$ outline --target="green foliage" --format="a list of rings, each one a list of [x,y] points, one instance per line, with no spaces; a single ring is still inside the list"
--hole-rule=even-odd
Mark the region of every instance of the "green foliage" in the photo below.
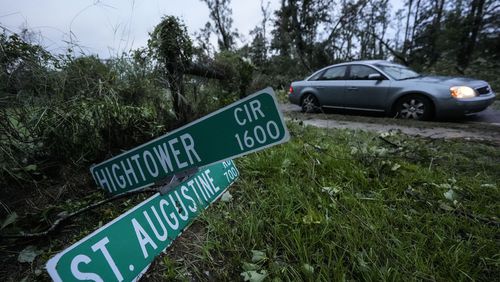
[[[5,102],[3,99],[10,95],[17,95],[21,94],[32,95],[38,95],[42,94],[53,86],[52,81],[52,77],[49,73],[50,68],[55,64],[55,60],[52,55],[40,46],[26,42],[17,34],[13,34],[9,36],[3,33],[0,36],[0,99],[0,103]]]
[[[150,35],[151,38],[148,41],[148,46],[152,56],[164,64],[167,70],[171,73],[184,69],[191,63],[193,49],[191,40],[188,35],[186,28],[180,21],[179,19],[173,16],[165,16],[159,24],[158,24]]]
[[[157,114],[168,113],[172,103],[167,98],[166,92],[157,80],[157,75],[151,63],[152,58],[146,56],[146,50],[138,50],[132,58],[126,57],[113,59],[110,64],[113,72],[118,74],[115,85],[117,94],[125,104],[138,106],[145,105],[155,108]]]
[[[71,52],[63,56],[53,57],[39,46],[25,42],[17,35],[7,36],[3,33],[0,38],[3,48],[0,57],[2,65],[1,79],[6,82],[1,84],[0,97],[0,181],[4,183],[24,185],[34,181],[46,180],[56,176],[62,166],[86,166],[93,162],[100,161],[110,154],[114,154],[149,140],[174,126],[170,100],[163,89],[158,84],[149,59],[144,60],[139,54],[133,58],[125,57],[104,61],[94,56],[74,57]]]
[[[59,77],[56,92],[58,97],[67,100],[77,96],[85,97],[92,96],[102,96],[106,95],[105,91],[107,91],[116,83],[117,74],[112,70],[110,66],[101,61],[97,56],[88,56],[75,58],[71,56],[67,56],[65,61],[61,61],[60,72],[58,72]]]
[[[246,60],[236,53],[231,51],[223,51],[215,55],[215,65],[220,69],[224,70],[226,77],[221,83],[226,93],[238,93],[240,98],[245,97],[249,86],[252,81],[255,67],[247,60]]]
[[[129,148],[153,138],[165,130],[166,126],[160,123],[153,108],[141,106],[132,106],[123,104],[117,96],[108,95],[101,98],[83,98],[66,101],[50,103],[43,105],[27,105],[2,112],[3,116],[8,118],[9,122],[2,124],[5,134],[0,141],[3,149],[0,153],[2,164],[0,176],[3,182],[9,179],[30,181],[31,177],[25,178],[26,175],[38,178],[47,174],[52,175],[61,165],[84,165],[104,159],[108,153],[117,153],[122,149]]]

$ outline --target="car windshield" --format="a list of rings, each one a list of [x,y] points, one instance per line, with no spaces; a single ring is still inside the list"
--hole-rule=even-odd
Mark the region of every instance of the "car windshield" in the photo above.
[[[414,71],[409,68],[403,66],[392,64],[391,65],[377,64],[376,66],[382,70],[387,74],[393,78],[397,80],[401,80],[419,77],[421,75]]]

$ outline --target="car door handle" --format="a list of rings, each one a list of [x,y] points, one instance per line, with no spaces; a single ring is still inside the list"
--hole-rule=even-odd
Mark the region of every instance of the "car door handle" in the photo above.
[[[351,91],[358,90],[358,87],[348,87],[347,90]]]
[[[318,89],[324,89],[326,87],[318,86],[314,88]]]

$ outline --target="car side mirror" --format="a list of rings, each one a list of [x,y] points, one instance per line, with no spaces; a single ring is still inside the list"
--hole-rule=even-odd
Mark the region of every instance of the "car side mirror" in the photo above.
[[[368,77],[369,80],[383,80],[382,74],[381,76],[379,73],[371,73],[373,74],[369,74]]]

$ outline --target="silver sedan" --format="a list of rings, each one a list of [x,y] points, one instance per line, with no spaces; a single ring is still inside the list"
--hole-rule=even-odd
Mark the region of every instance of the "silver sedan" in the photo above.
[[[302,81],[293,81],[290,87],[289,100],[293,103],[301,106],[304,112],[314,112],[324,108],[328,108],[382,112],[388,115],[409,119],[426,120],[433,118],[448,118],[482,111],[494,102],[495,94],[487,82],[470,78],[435,76],[424,76],[404,66],[386,61],[375,60],[373,61],[358,61],[328,66],[314,73]]]

